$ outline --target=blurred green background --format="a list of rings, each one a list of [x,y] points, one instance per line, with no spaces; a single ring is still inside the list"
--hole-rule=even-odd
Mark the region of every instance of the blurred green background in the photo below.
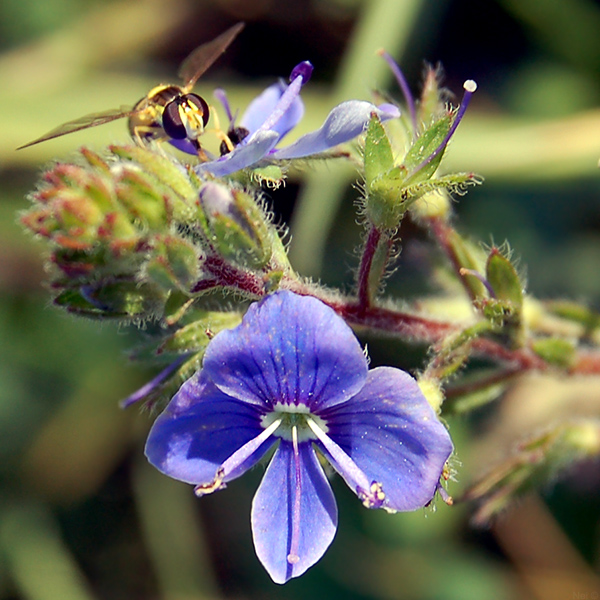
[[[399,94],[376,50],[384,46],[399,62],[416,90],[426,61],[443,64],[448,88],[459,95],[465,78],[476,79],[480,87],[450,149],[447,168],[477,171],[487,182],[456,203],[460,229],[487,243],[508,240],[527,268],[530,291],[537,296],[582,298],[597,309],[600,304],[600,186],[597,167],[600,145],[600,2],[591,0],[187,0],[1,0],[0,15],[0,600],[290,598],[451,600],[531,598],[565,600],[598,598],[600,475],[598,464],[585,464],[538,496],[531,497],[486,530],[470,528],[468,505],[396,516],[365,510],[341,482],[334,480],[340,511],[340,530],[325,558],[300,579],[280,587],[271,582],[253,554],[249,521],[250,502],[261,475],[259,468],[214,496],[196,500],[189,487],[169,480],[148,468],[141,452],[150,417],[134,408],[121,412],[116,404],[153,374],[128,360],[126,352],[139,340],[126,328],[68,317],[49,305],[40,244],[24,235],[15,221],[42,168],[54,159],[68,159],[82,143],[96,149],[127,138],[124,120],[18,151],[13,150],[63,122],[92,112],[134,103],[159,81],[173,81],[179,63],[190,50],[242,19],[247,29],[197,86],[207,98],[215,85],[227,87],[233,106],[244,106],[251,96],[306,58],[315,64],[314,78],[302,93],[308,112],[297,134],[316,128],[335,102],[354,97],[369,99],[373,87]],[[279,219],[292,225],[291,259],[300,272],[349,289],[360,232],[353,207],[352,170],[329,164],[293,176],[284,189],[268,194]],[[404,249],[400,265],[387,290],[405,298],[425,290],[426,240],[409,226],[402,233]],[[492,427],[493,413],[451,423],[461,465],[449,492],[457,496],[477,467],[473,458],[481,432]],[[418,358],[381,340],[368,340],[373,362],[419,367]],[[479,467],[495,456],[479,456]]]

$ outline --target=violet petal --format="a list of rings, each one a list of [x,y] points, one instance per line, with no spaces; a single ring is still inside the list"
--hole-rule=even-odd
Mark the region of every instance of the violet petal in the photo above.
[[[262,406],[273,406],[277,403],[303,404],[312,410],[334,405],[347,400],[361,389],[366,379],[367,363],[361,348],[351,329],[332,309],[317,299],[300,296],[288,291],[279,291],[250,306],[240,325],[234,329],[221,331],[211,342],[204,357],[204,371],[221,391],[233,397]]]
[[[370,480],[380,483],[385,494],[384,507],[400,511],[414,510],[427,504],[433,497],[445,464],[453,449],[449,434],[428,403],[414,379],[403,371],[389,367],[382,367],[371,370],[364,388],[351,400],[321,413],[329,428],[328,435],[347,453]]]
[[[276,583],[284,583],[293,577],[298,577],[319,560],[333,540],[337,526],[337,509],[331,488],[319,463],[314,450],[309,443],[300,443],[298,456],[295,458],[292,443],[282,441],[272,460],[254,497],[251,520],[255,548],[260,561]],[[291,553],[296,557],[291,560],[287,560]],[[296,489],[299,476],[300,490]]]

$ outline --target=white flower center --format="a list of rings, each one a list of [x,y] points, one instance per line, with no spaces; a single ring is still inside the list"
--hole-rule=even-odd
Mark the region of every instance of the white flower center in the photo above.
[[[311,413],[309,409],[306,405],[297,405],[277,403],[271,412],[263,416],[261,420],[261,425],[265,430],[276,421],[280,420],[281,422],[273,435],[277,436],[287,441],[292,441],[295,427],[298,443],[317,439],[317,437],[308,424],[309,419],[313,421],[323,433],[327,434],[328,430],[326,422],[318,416]]]

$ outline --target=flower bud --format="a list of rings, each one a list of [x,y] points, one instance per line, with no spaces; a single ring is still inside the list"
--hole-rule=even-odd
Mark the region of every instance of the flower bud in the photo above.
[[[190,290],[194,282],[198,280],[200,273],[201,258],[199,250],[188,241],[178,237],[169,235],[157,237],[154,241],[153,248],[145,265],[145,275],[166,290],[179,289],[185,292]]]
[[[241,266],[261,270],[271,258],[272,250],[271,231],[267,219],[253,197],[244,191],[230,188],[213,182],[202,185],[199,195],[200,203],[205,220],[206,234],[209,242],[216,252],[227,260],[232,260]]]
[[[139,283],[135,281],[102,280],[94,284],[82,285],[78,288],[71,288],[63,290],[55,299],[55,304],[65,308],[70,312],[93,317],[132,318],[146,318],[161,314],[166,297],[163,291],[157,286],[150,283]]]
[[[57,292],[56,302],[71,311],[95,315],[141,318],[163,314],[164,304],[173,290],[188,291],[199,276],[199,235],[190,233],[197,217],[196,182],[174,160],[145,148],[112,146],[106,158],[84,148],[79,163],[56,165],[44,175],[40,187],[31,197],[34,205],[22,216],[22,223],[31,231],[46,238],[51,243],[52,286]]]

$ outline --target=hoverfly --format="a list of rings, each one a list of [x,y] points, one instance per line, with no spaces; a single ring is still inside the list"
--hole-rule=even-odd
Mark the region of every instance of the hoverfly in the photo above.
[[[164,84],[157,85],[131,108],[126,107],[95,113],[64,123],[41,137],[18,148],[22,149],[57,137],[110,122],[128,116],[128,126],[131,136],[142,147],[152,140],[178,140],[189,143],[199,154],[203,154],[198,139],[203,133],[208,122],[210,110],[208,105],[202,97],[191,92],[196,82],[227,48],[244,27],[244,23],[238,23],[211,41],[196,48],[181,64],[178,74],[183,81],[183,86]]]

